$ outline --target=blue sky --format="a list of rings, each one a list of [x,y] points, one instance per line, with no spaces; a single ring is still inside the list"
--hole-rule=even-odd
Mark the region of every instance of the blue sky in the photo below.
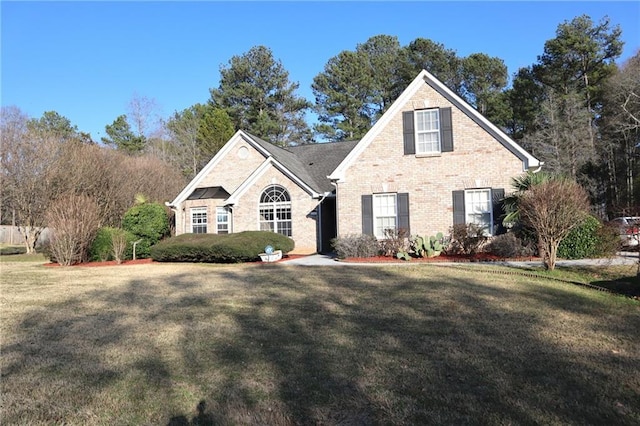
[[[105,135],[103,127],[124,113],[134,95],[154,99],[162,117],[209,99],[209,89],[218,86],[220,65],[227,64],[231,56],[243,54],[256,45],[268,46],[289,72],[291,80],[301,84],[298,94],[314,102],[310,83],[321,72],[329,59],[344,50],[354,50],[356,45],[379,33],[397,36],[403,47],[420,36],[441,43],[462,57],[474,53],[483,53],[503,59],[511,76],[521,67],[532,65],[543,51],[545,41],[554,38],[558,24],[586,13],[596,22],[605,16],[622,28],[625,47],[621,60],[628,59],[640,49],[640,1],[591,1],[551,2],[488,1],[334,2],[285,1],[277,2],[167,2],[16,2],[3,0],[0,4],[1,24],[1,74],[0,97],[2,106],[15,105],[32,117],[40,117],[43,112],[53,110],[65,116],[82,131],[89,132],[96,141]]]

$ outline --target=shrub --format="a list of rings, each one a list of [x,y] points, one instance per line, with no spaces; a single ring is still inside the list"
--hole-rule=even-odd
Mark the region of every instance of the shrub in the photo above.
[[[268,244],[276,250],[281,250],[284,254],[294,249],[294,241],[283,235],[266,231],[246,231],[241,233],[225,234],[184,234],[161,241],[150,249],[150,253],[153,260],[163,262],[194,262],[217,263],[234,263],[258,260]]]
[[[100,220],[98,205],[90,198],[83,195],[70,194],[60,198],[52,204],[46,215],[47,222],[52,230],[52,236],[49,246],[50,260],[54,259],[60,264],[66,266],[87,261],[89,248],[99,227]]]
[[[374,235],[352,234],[332,239],[331,243],[337,255],[341,259],[353,257],[373,257],[379,255],[380,251],[378,241]]]
[[[119,228],[112,231],[111,235],[111,239],[112,253],[115,260],[119,265],[125,257],[125,254],[129,245],[128,237],[128,233],[124,230]]]
[[[405,229],[386,229],[384,232],[384,239],[379,242],[380,252],[385,256],[394,256],[400,252],[406,252],[408,244],[408,240],[409,234]]]
[[[132,258],[133,242],[138,239],[135,235],[120,228],[106,227],[102,227],[98,231],[89,251],[89,260],[94,261],[104,261],[117,260],[115,257],[113,241],[115,236],[124,234],[126,241],[126,245],[125,249],[121,254],[121,260]]]
[[[447,249],[448,253],[460,253],[470,255],[476,254],[486,242],[488,238],[484,233],[484,229],[480,226],[474,223],[470,223],[468,224],[457,224],[450,228],[451,240]]]
[[[515,232],[510,232],[493,237],[486,247],[487,251],[498,256],[507,258],[527,256],[531,256],[535,255],[535,248],[525,242],[517,236]]]
[[[573,228],[565,238],[561,242],[558,248],[558,256],[562,258],[571,259],[578,259],[599,257],[613,254],[616,251],[619,238],[615,230],[615,238],[611,238],[612,231],[604,226],[598,219],[593,216],[589,215],[577,226]]]
[[[89,260],[94,261],[106,261],[111,259],[111,230],[115,228],[107,227],[103,227],[97,230],[96,236],[93,241],[89,251]]]
[[[137,238],[142,240],[136,247],[136,254],[138,258],[149,257],[151,247],[169,234],[170,229],[168,217],[165,207],[158,203],[142,203],[134,206],[127,211],[124,216],[122,225],[123,229],[134,234]]]
[[[0,248],[0,255],[13,255],[24,254],[28,251],[24,245],[22,246],[9,246]]]

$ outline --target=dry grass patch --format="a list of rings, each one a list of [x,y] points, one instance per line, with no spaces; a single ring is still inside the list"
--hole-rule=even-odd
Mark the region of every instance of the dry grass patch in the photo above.
[[[1,350],[3,423],[12,424],[428,424],[638,424],[640,420],[640,303],[626,299],[549,280],[421,265],[413,266],[306,268],[279,264],[230,266],[159,264],[88,268],[46,268],[38,263],[2,263]]]

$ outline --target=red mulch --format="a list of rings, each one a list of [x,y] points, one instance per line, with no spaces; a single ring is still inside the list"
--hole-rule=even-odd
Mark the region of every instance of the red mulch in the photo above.
[[[530,261],[541,260],[534,257],[520,258],[506,258],[487,253],[480,253],[473,255],[457,255],[451,254],[449,255],[443,254],[439,256],[430,258],[412,258],[410,262],[417,263],[459,262],[490,262],[510,260]],[[406,263],[408,262],[394,257],[376,256],[375,257],[357,258],[352,258],[342,259],[341,262],[354,263]],[[105,261],[101,262],[87,262],[73,265],[71,266],[90,267],[113,266],[119,265],[114,261]],[[153,259],[148,258],[144,259],[130,260],[123,261],[120,265],[129,265],[148,264],[153,263]],[[306,255],[287,254],[281,259],[272,263],[277,263],[298,258],[305,257]],[[57,263],[48,263],[43,266],[52,267],[56,267],[61,266]],[[255,264],[263,264],[259,260]]]
[[[105,261],[99,262],[96,261],[92,262],[86,262],[72,265],[70,266],[89,267],[114,266],[118,265],[116,261]],[[149,258],[144,259],[130,260],[126,260],[120,263],[120,265],[129,265],[148,264],[153,263],[153,260]],[[273,263],[275,263],[298,258],[306,256],[304,255],[300,255],[290,254],[288,255],[284,255],[283,258]],[[57,263],[47,263],[43,266],[52,267],[58,267],[61,266]],[[258,260],[258,261],[252,263],[261,264],[263,263]]]
[[[513,261],[530,261],[541,260],[538,258],[533,257],[519,258],[506,258],[487,253],[478,253],[474,255],[454,254],[441,254],[440,256],[428,258],[413,258],[408,262],[425,263],[454,262],[489,262],[504,261],[508,260]],[[345,262],[362,263],[407,263],[407,261],[395,258],[396,257],[376,256],[375,257],[359,258],[348,258],[341,261]]]

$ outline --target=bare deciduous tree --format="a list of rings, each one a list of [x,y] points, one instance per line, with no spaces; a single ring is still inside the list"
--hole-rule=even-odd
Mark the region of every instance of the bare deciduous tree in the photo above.
[[[520,219],[523,223],[535,230],[542,248],[544,264],[547,269],[551,270],[555,268],[558,246],[574,227],[580,224],[588,214],[590,206],[587,192],[573,180],[565,179],[552,179],[533,186],[523,193],[519,201]]]
[[[138,137],[143,137],[147,140],[155,130],[160,127],[160,108],[155,99],[144,96],[135,92],[127,107],[127,116],[132,127]]]
[[[51,200],[55,198],[57,189],[50,185],[55,167],[55,162],[59,154],[59,145],[55,139],[45,133],[34,130],[28,130],[14,137],[6,137],[3,131],[1,150],[0,154],[2,171],[2,188],[5,198],[9,200],[11,210],[15,213],[16,223],[23,238],[28,254],[34,253],[37,241],[46,224],[45,214]]]

